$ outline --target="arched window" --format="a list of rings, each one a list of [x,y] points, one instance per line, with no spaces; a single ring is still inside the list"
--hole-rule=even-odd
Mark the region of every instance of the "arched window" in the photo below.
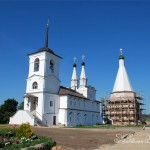
[[[87,118],[87,114],[85,114],[84,117],[84,121],[86,124]]]
[[[99,120],[99,115],[96,116],[97,120],[98,122]]]
[[[73,120],[74,115],[73,112],[70,112],[69,115],[69,121],[72,122]]]
[[[80,122],[80,113],[78,113],[77,116],[77,121],[79,125]]]
[[[34,62],[34,72],[39,71],[39,59],[37,57]]]
[[[37,81],[36,83],[35,81],[32,85],[32,89],[37,89],[38,87]]]
[[[50,60],[50,69],[53,74],[54,71],[54,61],[52,60]]]

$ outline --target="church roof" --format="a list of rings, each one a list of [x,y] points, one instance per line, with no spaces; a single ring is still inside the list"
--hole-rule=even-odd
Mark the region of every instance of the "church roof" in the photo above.
[[[62,59],[63,58],[53,52],[52,50],[47,47],[42,47],[44,48],[41,48],[35,52],[28,54],[29,55],[30,55],[42,52],[48,52]]]
[[[116,79],[113,90],[113,92],[123,92],[128,91],[133,92],[133,91],[128,75],[126,69],[124,65],[124,56],[121,54],[122,57],[120,58],[119,56],[119,67]]]
[[[60,95],[69,95],[81,98],[86,99],[88,99],[86,97],[74,90],[61,86],[60,85],[59,94]]]

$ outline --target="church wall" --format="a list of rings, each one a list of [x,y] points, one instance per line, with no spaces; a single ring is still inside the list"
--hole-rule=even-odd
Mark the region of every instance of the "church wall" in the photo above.
[[[96,91],[94,87],[89,86],[85,87],[83,86],[82,88],[82,86],[78,88],[77,91],[78,92],[82,94],[87,98],[91,100],[95,100],[96,98]]]
[[[82,86],[84,87],[79,87],[77,90],[77,92],[81,93],[82,95],[83,93],[83,96],[87,97],[87,87]]]
[[[66,109],[59,109],[59,119],[58,124],[65,125],[66,125],[67,120],[66,117],[67,117],[66,113]]]
[[[43,114],[43,121],[45,122],[46,120],[47,124],[47,125],[51,126],[52,125],[57,125],[58,123],[58,116],[60,115],[56,114]],[[54,117],[56,117],[56,124],[54,124]]]
[[[60,84],[59,78],[58,80],[54,75],[50,75],[52,76],[48,76],[44,78],[45,82],[44,80],[45,84],[45,87],[44,88],[45,92],[49,92],[57,94],[60,86],[59,84]]]
[[[60,108],[67,108],[68,104],[68,97],[66,96],[60,96]]]
[[[135,93],[133,92],[115,92],[111,94],[111,98],[115,97],[113,98],[117,97],[119,98],[122,97],[135,97]]]
[[[87,89],[87,98],[89,98],[91,100],[96,100],[96,91],[94,87],[88,86]]]
[[[58,111],[59,105],[59,96],[54,94],[45,93],[44,98],[45,99],[44,106],[44,113],[55,114],[57,114],[59,110]]]
[[[27,97],[25,97],[24,100],[24,110],[29,110],[30,112],[30,106],[28,102],[29,102]]]
[[[85,125],[92,125],[98,123],[96,122],[101,122],[101,121],[100,117],[101,118],[99,113],[85,111],[75,110],[68,110],[67,112],[67,116],[66,120],[67,118],[66,126],[71,126],[82,125],[80,124]]]
[[[34,76],[31,78],[27,79],[27,84],[26,93],[32,93],[39,92],[43,91],[44,87],[43,79],[45,79],[41,76]],[[33,89],[33,87],[32,86],[34,82],[37,82],[38,86],[38,88],[37,89]]]
[[[60,58],[57,57],[51,54],[47,53],[49,55],[46,55],[46,59],[45,66],[48,66],[46,67],[45,68],[45,76],[48,76],[53,74],[54,75],[59,79],[59,64]],[[50,61],[52,61],[54,65],[53,66],[54,71],[52,74],[50,67]]]
[[[100,104],[96,102],[91,101],[93,100],[88,100],[77,97],[72,96],[68,95],[70,96],[61,96],[60,99],[59,119],[59,123],[60,123],[66,126],[75,126],[80,124],[89,125],[96,124],[97,122],[101,122],[100,109]]]
[[[30,58],[29,63],[29,73],[28,77],[29,77],[35,74],[37,75],[41,75],[44,76],[44,72],[45,60],[45,52],[41,52],[41,53],[34,54],[29,56],[29,60]],[[34,62],[36,58],[39,58],[40,61],[39,66],[39,71],[34,72]]]

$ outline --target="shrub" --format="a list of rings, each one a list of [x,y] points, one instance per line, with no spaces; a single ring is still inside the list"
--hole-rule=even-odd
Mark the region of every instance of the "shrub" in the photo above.
[[[19,138],[23,137],[30,138],[33,134],[32,129],[31,131],[30,124],[28,123],[25,123],[21,124],[21,126],[17,129],[16,130],[16,136]]]
[[[20,150],[22,148],[26,148],[32,150],[34,150],[38,148],[36,147],[31,147],[37,144],[39,144],[44,145],[44,149],[51,149],[55,144],[55,142],[50,138],[44,137],[40,137],[34,134],[30,128],[30,127],[29,123],[24,123],[17,129],[16,130],[16,134],[15,133],[15,129],[16,125],[12,125],[15,127],[13,129],[0,126],[0,149],[3,150]],[[17,134],[18,138],[15,135]]]

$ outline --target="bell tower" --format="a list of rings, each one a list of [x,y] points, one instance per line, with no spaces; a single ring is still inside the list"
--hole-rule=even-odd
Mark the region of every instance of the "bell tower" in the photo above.
[[[48,46],[48,31],[49,25],[47,22],[46,29],[46,35],[44,47],[43,47],[32,53],[28,54],[29,58],[29,71],[27,79],[27,83],[26,92],[24,98],[24,109],[29,111],[37,117],[42,121],[45,123],[45,119],[43,118],[47,118],[46,121],[48,123],[52,123],[50,122],[53,118],[54,117],[51,115],[47,116],[47,114],[54,114],[54,115],[58,113],[58,109],[57,105],[59,98],[58,94],[60,86],[59,71],[59,65],[60,61],[62,58],[56,54]]]
[[[61,57],[55,54],[52,50],[48,48],[48,22],[46,26],[46,31],[45,46],[37,51],[28,55],[29,57],[29,72],[27,80],[27,86],[26,93],[38,92],[42,92],[58,93],[59,88],[60,84],[59,73],[59,62],[61,59]]]

